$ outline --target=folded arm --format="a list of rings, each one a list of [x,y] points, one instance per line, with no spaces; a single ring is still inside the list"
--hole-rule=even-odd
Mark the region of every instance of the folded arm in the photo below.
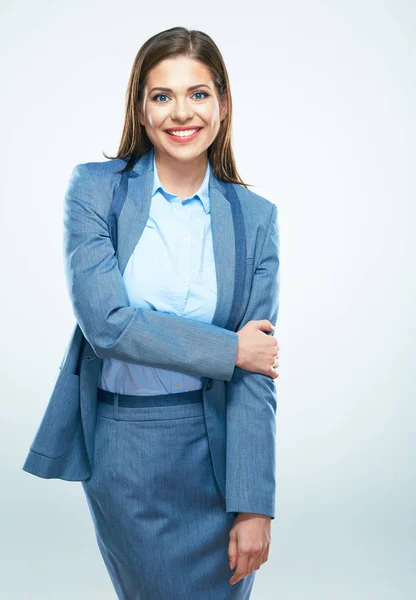
[[[275,380],[265,375],[249,372],[236,367],[232,380],[226,382],[227,414],[226,511],[264,514],[274,518],[275,508],[275,469],[276,395]],[[277,207],[273,204],[271,212],[269,225],[258,266],[255,271],[248,306],[239,329],[251,320],[267,319],[275,326],[278,317],[279,295],[279,237]]]
[[[99,358],[109,358],[229,381],[234,373],[238,347],[238,336],[235,332],[210,324],[163,312],[131,307],[125,285],[110,237],[107,220],[110,200],[108,206],[98,197],[99,191],[86,164],[78,164],[72,171],[64,202],[64,257],[67,283],[75,317],[84,335]]]

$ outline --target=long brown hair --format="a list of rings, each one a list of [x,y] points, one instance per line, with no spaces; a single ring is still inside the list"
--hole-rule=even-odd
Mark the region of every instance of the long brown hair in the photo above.
[[[228,75],[224,61],[216,44],[206,33],[196,30],[189,30],[183,27],[174,27],[156,34],[147,40],[142,46],[136,55],[129,79],[126,95],[126,103],[124,127],[117,155],[113,157],[103,153],[106,158],[111,159],[119,158],[127,159],[127,164],[119,173],[131,170],[137,160],[147,152],[152,146],[144,127],[139,120],[139,108],[141,104],[147,75],[158,63],[168,58],[184,56],[200,61],[209,69],[218,95],[221,100],[227,92],[228,111],[221,124],[217,136],[208,149],[208,157],[215,175],[220,179],[229,182],[240,184],[246,187],[250,185],[243,182],[237,170],[234,158],[231,141],[232,113],[232,100]]]

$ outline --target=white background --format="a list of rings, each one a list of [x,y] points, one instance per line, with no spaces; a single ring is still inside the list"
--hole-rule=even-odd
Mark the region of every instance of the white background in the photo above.
[[[128,78],[137,50],[154,33],[178,25],[207,32],[219,46],[229,71],[234,110],[233,143],[239,173],[252,189],[278,205],[281,246],[281,294],[277,334],[280,344],[280,376],[278,380],[277,496],[270,557],[257,573],[252,600],[410,600],[416,593],[411,571],[415,557],[414,385],[415,283],[414,273],[415,181],[415,6],[411,1],[339,0],[330,1],[173,3],[163,0],[153,3],[76,1],[17,1],[1,8],[1,118],[2,367],[0,575],[2,599],[59,600],[114,599],[115,594],[97,546],[93,526],[80,483],[40,479],[21,470],[75,322],[64,277],[62,250],[63,198],[72,168],[82,162],[105,160],[102,151],[115,155],[121,135]]]

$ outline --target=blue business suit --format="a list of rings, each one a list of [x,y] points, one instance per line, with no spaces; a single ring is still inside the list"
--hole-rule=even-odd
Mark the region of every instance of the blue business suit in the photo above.
[[[122,274],[145,226],[149,212],[153,174],[151,167],[154,152],[150,150],[136,164],[128,179],[127,196],[117,224],[118,243],[116,256],[109,235],[108,211],[113,194],[120,182],[120,175],[115,172],[125,166],[122,160],[77,165],[72,174],[65,200],[65,255],[68,285],[77,323],[59,369],[57,380],[45,413],[23,467],[27,471],[41,477],[90,482],[94,480],[94,455],[97,423],[105,424],[105,415],[97,419],[97,383],[103,358],[112,358],[201,375],[205,378],[203,390],[203,421],[198,414],[195,420],[206,427],[215,480],[223,498],[225,510],[232,518],[237,511],[267,514],[274,518],[275,486],[275,432],[276,388],[271,378],[234,367],[238,344],[236,331],[251,319],[267,319],[276,324],[278,311],[279,271],[277,209],[275,205],[241,186],[220,181],[210,173],[211,221],[217,275],[218,301],[212,324],[202,323],[174,315],[130,307],[122,278]],[[101,426],[100,444],[106,439]]]

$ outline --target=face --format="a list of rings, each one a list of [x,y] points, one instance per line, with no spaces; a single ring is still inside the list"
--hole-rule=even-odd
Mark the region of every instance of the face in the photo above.
[[[197,60],[182,56],[168,59],[161,62],[149,72],[143,96],[143,100],[139,118],[155,150],[156,156],[163,156],[183,162],[189,162],[204,154],[217,136],[221,122],[226,115],[226,100],[221,105],[209,69]],[[165,130],[174,128],[185,128],[184,133],[178,138]],[[188,137],[182,136],[197,128],[201,129]]]

